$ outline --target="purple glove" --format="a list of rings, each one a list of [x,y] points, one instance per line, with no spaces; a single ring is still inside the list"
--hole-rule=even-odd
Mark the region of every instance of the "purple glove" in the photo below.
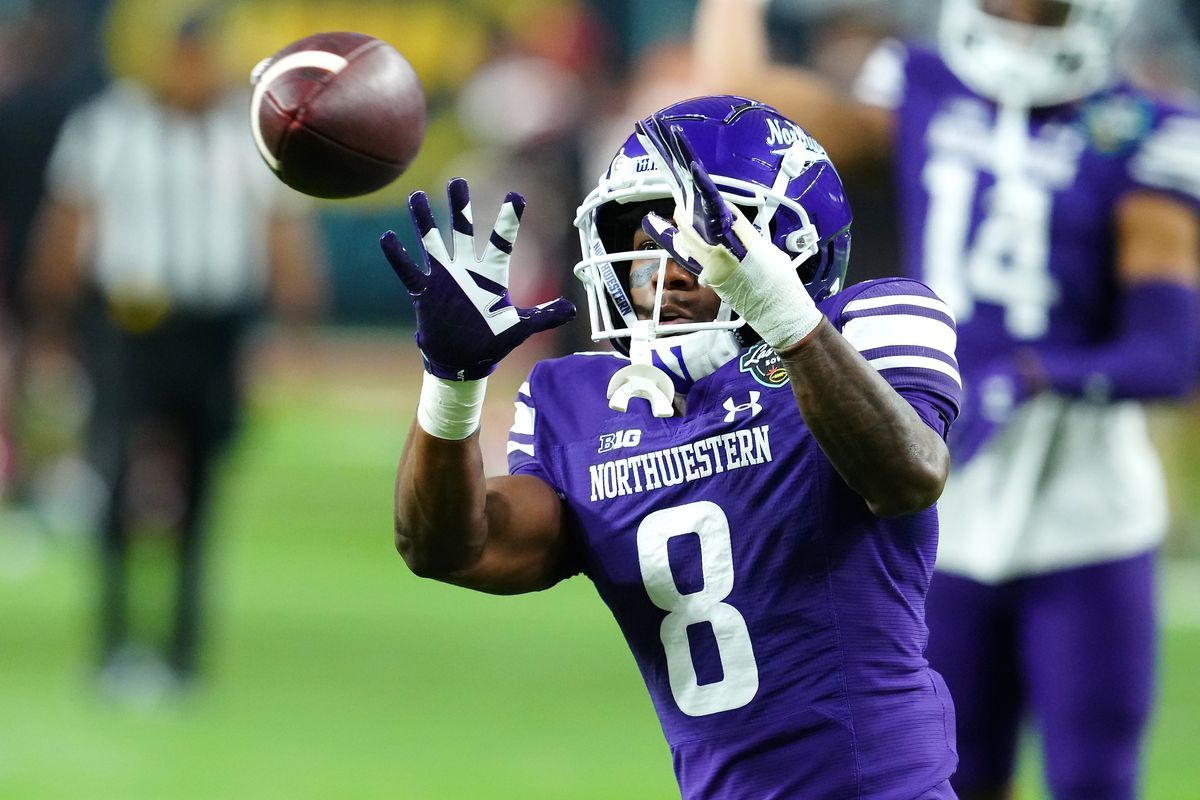
[[[412,299],[417,325],[415,338],[423,357],[426,371],[435,377],[457,381],[482,379],[492,373],[499,361],[534,333],[560,326],[575,317],[576,307],[563,297],[531,308],[515,308],[508,293],[508,264],[526,201],[519,193],[508,193],[481,259],[476,257],[468,184],[463,178],[450,180],[447,190],[452,221],[451,245],[448,250],[436,223],[426,194],[415,191],[409,198],[410,213],[420,237],[425,270],[412,259],[391,230],[380,238],[381,249]]]
[[[747,256],[747,247],[734,231],[735,215],[694,153],[683,132],[677,128],[667,128],[656,115],[637,123],[637,130],[647,151],[654,155],[670,176],[677,208],[675,212],[676,222],[690,215],[693,228],[706,244],[725,246],[739,262]],[[649,218],[643,224],[644,231],[662,247],[670,252],[678,264],[698,276],[703,268],[696,259],[678,251],[674,242],[676,227],[664,222],[651,222]]]

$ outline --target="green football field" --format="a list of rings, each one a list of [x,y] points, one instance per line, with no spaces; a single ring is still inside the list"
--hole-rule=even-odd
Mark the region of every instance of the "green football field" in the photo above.
[[[274,356],[264,362],[243,436],[227,462],[217,502],[209,563],[210,622],[206,650],[206,679],[193,694],[151,707],[116,705],[96,695],[90,674],[93,568],[88,540],[79,536],[53,536],[25,569],[0,570],[0,799],[269,798],[536,799],[677,797],[667,751],[642,684],[615,625],[587,582],[579,577],[541,595],[497,599],[423,581],[409,575],[390,543],[392,469],[414,406],[405,336],[394,360],[388,347],[325,342],[298,366]],[[1200,791],[1200,570],[1173,564],[1164,581],[1168,623],[1164,634],[1162,700],[1150,745],[1146,798],[1192,800]],[[149,539],[139,542],[138,587],[146,595],[167,588],[165,542]],[[493,380],[490,448],[501,441],[517,366]],[[138,625],[150,635],[161,626],[162,601],[142,607]],[[1036,774],[1027,768],[1021,798],[1042,797]],[[26,549],[0,530],[0,560]]]

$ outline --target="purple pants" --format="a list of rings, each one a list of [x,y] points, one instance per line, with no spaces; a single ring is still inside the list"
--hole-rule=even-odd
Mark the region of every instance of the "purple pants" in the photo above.
[[[1042,739],[1047,784],[1055,800],[1132,800],[1137,794],[1140,747],[1153,702],[1156,640],[1154,572],[1155,553],[1147,553],[1131,558],[1028,577],[993,586],[943,573],[935,573],[927,600],[927,621],[930,631],[927,659],[945,678],[956,707],[959,767],[951,782],[961,795],[1010,784],[1020,723],[1029,717]]]

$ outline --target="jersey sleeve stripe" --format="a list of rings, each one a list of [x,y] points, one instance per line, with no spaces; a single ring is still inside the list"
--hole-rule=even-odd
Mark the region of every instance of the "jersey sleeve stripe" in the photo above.
[[[874,316],[867,316],[851,319],[844,324],[842,333],[860,352],[873,349],[892,346],[912,346],[932,348],[953,355],[956,345],[956,333],[954,327],[939,319],[913,315],[890,314]]]
[[[957,327],[952,314],[937,309],[914,306],[897,305],[899,306],[886,306],[861,310],[849,313],[843,313],[842,317],[843,321],[867,317],[874,317],[892,315],[903,315],[923,317],[930,319],[938,320],[952,328]]]
[[[514,403],[515,411],[513,424],[509,430],[514,434],[533,435],[535,426],[536,410],[531,406],[523,402],[518,401]]]
[[[937,372],[950,378],[961,389],[961,378],[957,369],[941,360],[927,356],[905,355],[894,355],[868,359],[868,363],[881,373],[885,370],[900,369],[917,369]]]
[[[849,301],[844,308],[844,313],[852,313],[895,306],[913,306],[935,310],[953,319],[953,314],[947,305],[937,297],[918,295],[883,295],[874,297],[862,297]]]
[[[530,381],[525,381],[520,385],[514,405],[514,419],[509,431],[507,446],[507,453],[509,457],[510,473],[536,458],[534,439],[536,420],[536,408],[533,401]]]
[[[1166,121],[1163,126],[1148,139],[1130,163],[1130,173],[1134,180],[1147,186],[1178,191],[1200,198],[1200,147],[1196,146],[1200,139],[1200,120],[1175,118]]]
[[[917,346],[888,346],[861,351],[861,355],[868,360],[892,356],[918,356],[936,359],[957,370],[958,364],[955,356],[941,350]]]

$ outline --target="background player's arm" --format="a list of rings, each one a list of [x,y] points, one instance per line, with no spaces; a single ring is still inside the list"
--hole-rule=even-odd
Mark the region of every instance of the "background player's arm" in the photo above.
[[[786,366],[800,413],[827,457],[848,485],[864,498],[873,513],[887,518],[915,512],[932,505],[940,496],[949,472],[950,458],[944,441],[858,352],[829,321],[821,321],[806,339],[779,352]]]
[[[824,145],[832,160],[841,169],[852,169],[881,161],[890,155],[893,118],[891,111],[857,102],[831,82],[815,72],[795,66],[772,63],[770,59],[765,3],[742,0],[701,0],[697,8],[693,35],[695,75],[698,94],[719,93],[742,95],[771,104],[798,123]]]
[[[1118,277],[1122,284],[1129,286],[1150,282],[1167,282],[1194,289],[1200,281],[1200,221],[1195,210],[1182,202],[1162,194],[1141,190],[1127,193],[1119,202],[1116,211]]]
[[[63,200],[50,198],[40,210],[36,219],[27,269],[28,280],[25,289],[30,307],[34,310],[33,321],[35,336],[40,330],[56,335],[64,334],[68,314],[79,300],[84,281],[81,243],[90,224],[90,215],[84,208]]]
[[[537,477],[526,475],[485,478],[477,433],[459,441],[436,438],[413,424],[398,467],[395,491],[395,545],[411,570],[418,575],[482,591],[504,595],[545,589],[578,570],[569,559],[561,501],[553,489]]]
[[[1200,283],[1200,220],[1192,206],[1165,194],[1141,189],[1128,192],[1118,203],[1115,212],[1117,278],[1120,290],[1111,339],[1095,345],[1040,344],[1023,353],[1016,364],[1027,391],[1051,390],[1070,395],[1092,395],[1098,392],[1115,399],[1147,399],[1185,396],[1194,386],[1197,363],[1200,359],[1200,311],[1197,288]]]
[[[319,258],[320,249],[315,232],[315,221],[306,214],[275,214],[268,221],[268,252],[270,275],[270,297],[273,309],[284,321],[304,323],[318,317],[325,310],[326,296],[323,261]]]

